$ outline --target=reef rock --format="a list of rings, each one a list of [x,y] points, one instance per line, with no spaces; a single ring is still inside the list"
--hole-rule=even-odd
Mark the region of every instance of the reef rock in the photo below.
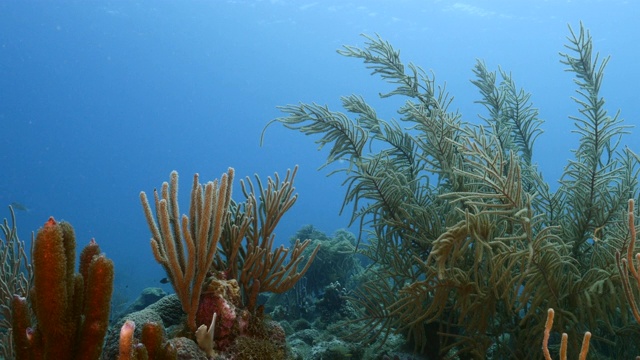
[[[162,289],[157,287],[148,287],[143,290],[140,294],[137,299],[133,301],[131,305],[127,308],[126,313],[130,313],[142,310],[153,304],[168,294]]]

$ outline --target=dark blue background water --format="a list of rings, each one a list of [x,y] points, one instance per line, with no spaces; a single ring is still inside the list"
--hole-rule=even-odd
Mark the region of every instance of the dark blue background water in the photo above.
[[[73,223],[80,245],[94,237],[117,265],[117,286],[132,296],[145,286],[154,285],[165,275],[149,250],[149,232],[137,197],[141,190],[149,192],[166,180],[173,169],[181,173],[182,212],[186,211],[192,173],[199,172],[203,181],[218,177],[231,165],[239,178],[257,173],[264,177],[300,165],[296,184],[300,198],[276,231],[280,242],[285,243],[302,225],[311,224],[328,233],[348,225],[349,216],[338,216],[344,192],[340,177],[329,178],[316,170],[327,157],[310,139],[277,125],[268,128],[262,148],[259,135],[268,121],[280,115],[275,106],[303,101],[327,104],[337,110],[340,95],[362,94],[384,118],[399,117],[393,112],[399,100],[380,101],[376,95],[392,88],[371,77],[359,61],[339,56],[335,51],[344,44],[363,45],[361,33],[378,34],[401,50],[402,58],[434,71],[440,84],[445,82],[465,120],[476,121],[483,108],[474,102],[479,94],[469,81],[477,58],[484,59],[491,70],[501,66],[512,73],[517,84],[533,94],[532,100],[546,122],[534,158],[554,185],[578,141],[568,116],[577,114],[571,77],[558,62],[570,25],[577,29],[580,19],[592,32],[595,47],[604,55],[612,54],[602,91],[611,114],[620,109],[628,124],[640,125],[638,46],[640,3],[633,1],[362,1],[271,1],[164,1],[0,2],[0,217],[9,217],[6,205],[18,201],[31,209],[17,213],[21,237],[26,240],[50,215]],[[627,141],[640,153],[637,128]]]

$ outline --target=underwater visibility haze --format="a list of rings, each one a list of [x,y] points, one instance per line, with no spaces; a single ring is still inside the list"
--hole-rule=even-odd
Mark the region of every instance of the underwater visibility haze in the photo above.
[[[638,192],[640,101],[635,85],[640,83],[637,15],[640,5],[633,1],[418,1],[213,1],[4,1],[0,5],[0,217],[8,219],[3,225],[2,308],[0,315],[0,357],[33,358],[141,358],[139,340],[156,359],[173,358],[193,342],[193,358],[242,359],[408,359],[473,358],[512,359],[557,357],[563,332],[570,357],[613,359],[640,355],[640,318],[636,305],[640,289],[635,243]],[[160,326],[143,331],[164,336],[140,338],[142,311],[152,311]],[[581,349],[585,332],[591,332],[590,349]],[[75,324],[59,339],[60,323]],[[11,326],[21,335],[9,346]],[[65,293],[64,301],[46,301]]]

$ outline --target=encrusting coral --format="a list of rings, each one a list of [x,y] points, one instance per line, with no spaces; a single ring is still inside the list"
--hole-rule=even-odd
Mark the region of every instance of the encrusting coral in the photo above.
[[[76,242],[72,226],[65,222],[58,223],[51,217],[38,232],[33,245],[32,260],[34,279],[30,297],[31,308],[25,298],[15,295],[12,304],[13,317],[12,321],[16,359],[21,360],[30,359],[34,360],[99,359],[109,320],[110,302],[113,287],[114,269],[113,262],[102,253],[97,243],[93,240],[84,248],[80,255],[79,273],[75,273]],[[33,312],[35,324],[31,323],[30,307]]]

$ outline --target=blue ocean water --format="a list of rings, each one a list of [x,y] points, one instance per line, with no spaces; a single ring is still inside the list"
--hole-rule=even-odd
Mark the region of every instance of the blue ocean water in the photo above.
[[[394,112],[399,100],[379,100],[378,93],[392,89],[370,74],[359,61],[335,53],[344,44],[363,46],[362,34],[378,34],[401,51],[402,59],[434,72],[455,98],[452,107],[459,109],[465,121],[477,121],[484,108],[474,102],[480,95],[470,82],[475,59],[483,59],[490,69],[510,70],[518,86],[532,93],[532,100],[546,123],[533,157],[552,184],[558,179],[577,142],[569,115],[577,115],[572,78],[559,62],[570,24],[576,30],[581,20],[591,32],[597,52],[611,56],[602,90],[612,116],[619,108],[626,124],[639,126],[640,102],[636,87],[640,80],[638,63],[640,32],[637,22],[640,3],[633,1],[442,1],[438,0],[306,1],[215,1],[2,1],[0,9],[0,219],[9,216],[6,206],[16,201],[29,209],[17,212],[20,237],[25,240],[51,216],[73,223],[80,245],[94,237],[117,266],[117,287],[133,296],[144,286],[157,285],[164,274],[149,250],[149,233],[138,198],[139,191],[152,192],[176,169],[181,175],[182,212],[186,212],[192,173],[199,172],[202,180],[217,178],[230,166],[235,167],[237,179],[257,173],[263,178],[299,165],[296,188],[301,197],[276,230],[279,243],[287,244],[298,228],[309,223],[330,234],[349,225],[349,214],[338,216],[344,193],[341,176],[326,178],[326,171],[316,171],[325,161],[326,151],[318,152],[313,140],[276,124],[267,129],[262,147],[259,140],[265,124],[280,114],[275,106],[301,102],[317,102],[339,110],[339,96],[361,93],[385,119],[400,117]],[[632,129],[628,141],[637,152],[638,129]]]

